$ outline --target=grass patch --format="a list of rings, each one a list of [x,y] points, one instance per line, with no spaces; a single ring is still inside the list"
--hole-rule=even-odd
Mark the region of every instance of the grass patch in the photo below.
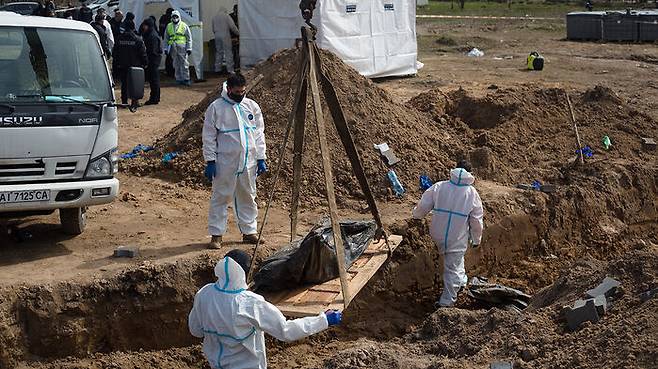
[[[501,3],[495,2],[476,1],[466,2],[464,9],[460,9],[458,2],[442,1],[430,0],[428,6],[418,7],[417,14],[427,15],[480,16],[516,16],[521,17],[525,16],[536,17],[563,18],[568,12],[575,11],[584,11],[584,1],[581,3],[551,3],[540,1],[512,1],[510,9],[506,2]],[[605,5],[606,9],[624,9],[626,6],[622,3],[611,3]],[[603,10],[603,5],[597,6],[595,10]]]

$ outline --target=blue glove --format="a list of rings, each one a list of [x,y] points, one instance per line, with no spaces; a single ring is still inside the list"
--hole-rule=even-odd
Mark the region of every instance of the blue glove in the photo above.
[[[259,159],[257,162],[257,176],[259,176],[264,173],[267,172],[267,167],[266,163],[264,159]]]
[[[342,321],[342,313],[336,310],[327,310],[325,313],[327,320],[329,326],[339,325]]]
[[[213,162],[207,162],[206,168],[205,169],[204,174],[207,179],[212,182],[214,177],[216,176],[216,164],[213,160]]]

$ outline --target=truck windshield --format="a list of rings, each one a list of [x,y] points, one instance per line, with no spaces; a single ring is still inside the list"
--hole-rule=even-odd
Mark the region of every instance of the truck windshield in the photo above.
[[[95,102],[112,101],[112,95],[106,65],[94,33],[90,32],[60,29],[25,27],[0,27],[0,102],[9,102],[14,103],[40,101],[54,101],[47,96],[66,96],[72,98],[55,100],[70,102],[76,100]]]

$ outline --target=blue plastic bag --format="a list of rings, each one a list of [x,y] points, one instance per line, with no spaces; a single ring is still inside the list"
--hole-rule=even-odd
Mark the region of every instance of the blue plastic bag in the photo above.
[[[424,191],[430,188],[433,184],[433,183],[430,178],[426,175],[421,175],[419,179],[420,186],[420,190],[423,191]]]

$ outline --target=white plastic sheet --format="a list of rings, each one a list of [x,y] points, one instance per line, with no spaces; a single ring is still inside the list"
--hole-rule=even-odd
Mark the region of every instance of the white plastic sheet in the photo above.
[[[312,21],[318,29],[317,42],[320,47],[332,51],[363,75],[369,77],[397,76],[415,74],[417,53],[415,18],[416,0],[323,0],[319,2]],[[304,23],[299,10],[299,2],[295,0],[239,0],[239,12],[241,33],[240,52],[242,65],[250,66],[265,59],[280,49],[293,47],[296,39],[300,37],[300,28]]]

